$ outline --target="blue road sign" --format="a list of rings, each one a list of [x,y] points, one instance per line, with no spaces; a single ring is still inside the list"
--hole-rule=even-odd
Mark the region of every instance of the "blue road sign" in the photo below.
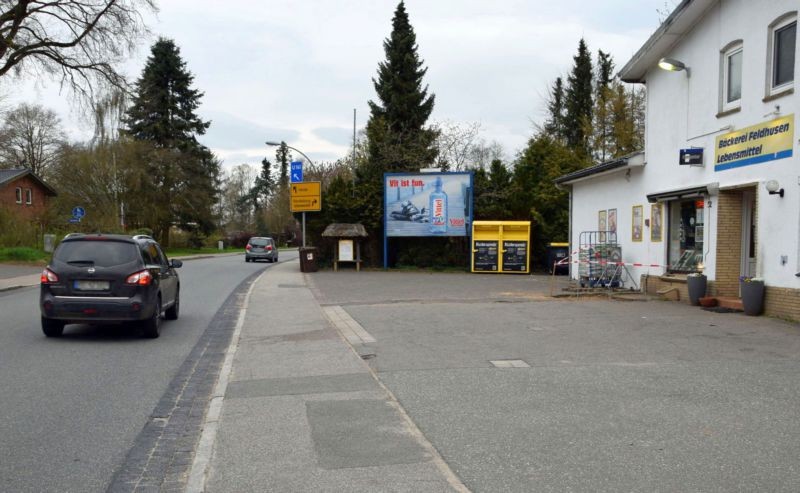
[[[290,179],[290,183],[299,183],[303,182],[303,163],[300,161],[291,162]]]
[[[85,210],[83,207],[77,206],[72,209],[72,213],[73,217],[79,220],[83,217],[85,216]]]

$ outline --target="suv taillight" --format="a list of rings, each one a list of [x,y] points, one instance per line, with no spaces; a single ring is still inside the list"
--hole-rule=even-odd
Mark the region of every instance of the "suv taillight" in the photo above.
[[[267,251],[271,251],[272,250],[272,246],[267,246],[266,249]]]
[[[59,279],[57,275],[49,269],[45,268],[41,273],[40,280],[41,284],[58,283]]]
[[[151,274],[148,270],[144,270],[130,275],[126,280],[126,284],[146,286],[152,282],[153,278]]]
[[[249,244],[247,244],[245,248],[246,248],[247,251],[250,251],[252,248],[253,247]]]

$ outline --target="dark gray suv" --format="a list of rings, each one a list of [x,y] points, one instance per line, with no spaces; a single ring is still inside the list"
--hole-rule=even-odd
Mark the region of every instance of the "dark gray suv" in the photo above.
[[[47,337],[61,337],[65,325],[72,323],[92,324],[135,321],[139,323],[146,337],[155,338],[160,336],[161,316],[173,320],[178,318],[180,305],[180,281],[175,269],[182,266],[180,259],[168,261],[159,244],[149,236],[137,236],[94,234],[71,234],[63,240],[53,254],[52,260],[41,275],[40,303],[42,330]]]

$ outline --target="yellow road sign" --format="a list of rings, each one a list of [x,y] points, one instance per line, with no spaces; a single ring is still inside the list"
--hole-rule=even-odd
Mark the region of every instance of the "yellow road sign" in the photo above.
[[[321,182],[301,182],[290,184],[290,211],[296,212],[321,211]]]

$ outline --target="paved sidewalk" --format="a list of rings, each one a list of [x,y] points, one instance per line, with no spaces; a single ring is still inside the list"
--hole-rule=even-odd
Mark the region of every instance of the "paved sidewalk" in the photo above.
[[[279,491],[379,492],[384,491],[431,492],[466,491],[389,393],[373,376],[368,366],[345,341],[336,326],[353,341],[369,342],[369,335],[343,311],[332,309],[321,310],[296,262],[280,263],[267,270],[253,286],[235,350],[231,355],[232,371],[221,375],[220,395],[224,395],[221,416],[216,416],[219,399],[212,406],[190,480],[190,491],[226,492]],[[214,438],[212,454],[209,439]]]

